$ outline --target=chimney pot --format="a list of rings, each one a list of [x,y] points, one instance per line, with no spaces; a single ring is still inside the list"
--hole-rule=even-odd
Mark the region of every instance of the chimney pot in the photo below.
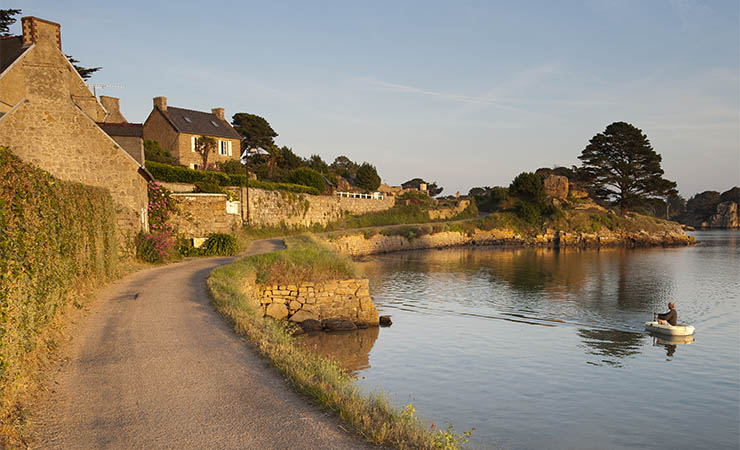
[[[153,99],[153,103],[154,107],[158,108],[163,112],[167,112],[167,98],[163,96],[158,96],[160,97],[154,97]]]
[[[213,114],[222,120],[225,120],[224,115],[224,108],[213,108],[212,110],[212,114]]]

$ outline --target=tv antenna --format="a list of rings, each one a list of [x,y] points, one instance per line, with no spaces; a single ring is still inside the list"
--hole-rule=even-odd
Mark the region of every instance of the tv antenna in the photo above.
[[[96,90],[99,88],[125,88],[125,86],[123,85],[102,84],[88,84],[88,87],[93,89],[94,96],[98,97],[97,96]]]

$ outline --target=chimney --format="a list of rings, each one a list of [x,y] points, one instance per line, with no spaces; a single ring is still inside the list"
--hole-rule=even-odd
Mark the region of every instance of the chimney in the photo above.
[[[167,112],[167,98],[163,96],[158,96],[160,97],[154,97],[153,99],[153,103],[154,107],[158,108],[163,112]]]
[[[224,118],[224,108],[213,108],[211,111],[215,116],[222,120],[226,120]]]
[[[22,32],[23,46],[27,46],[33,44],[50,44],[56,47],[61,51],[60,24],[35,17],[32,16],[22,17]]]
[[[121,123],[127,122],[125,118],[121,115],[120,109],[119,98],[100,95],[100,102],[107,112],[105,119],[106,122]]]

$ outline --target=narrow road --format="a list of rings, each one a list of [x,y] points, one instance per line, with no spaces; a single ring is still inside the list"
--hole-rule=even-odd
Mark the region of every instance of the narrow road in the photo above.
[[[80,325],[66,351],[67,357],[50,383],[50,393],[36,408],[38,440],[34,448],[87,449],[150,449],[167,448],[190,449],[332,449],[363,448],[368,446],[342,429],[334,415],[321,411],[296,394],[276,370],[268,365],[249,344],[239,338],[212,307],[204,281],[215,267],[231,262],[234,258],[197,259],[135,273],[103,290]],[[248,253],[262,253],[282,248],[280,239],[254,242]]]

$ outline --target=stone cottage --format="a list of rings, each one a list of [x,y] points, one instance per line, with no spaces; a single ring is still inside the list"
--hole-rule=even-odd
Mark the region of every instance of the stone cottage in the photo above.
[[[224,118],[224,108],[214,108],[210,113],[175,107],[168,106],[166,97],[153,97],[153,109],[143,125],[144,139],[158,141],[161,147],[170,151],[178,164],[195,169],[202,169],[202,157],[196,150],[196,139],[202,136],[211,137],[217,142],[217,148],[209,154],[209,164],[231,160],[239,160],[241,137]]]
[[[147,208],[147,173],[139,162],[128,153],[95,123],[114,119],[92,93],[62,51],[59,24],[34,17],[22,17],[22,36],[0,37],[0,145],[9,147],[11,151],[23,160],[33,164],[61,179],[108,188],[117,204],[119,230],[124,238],[148,227]]]

